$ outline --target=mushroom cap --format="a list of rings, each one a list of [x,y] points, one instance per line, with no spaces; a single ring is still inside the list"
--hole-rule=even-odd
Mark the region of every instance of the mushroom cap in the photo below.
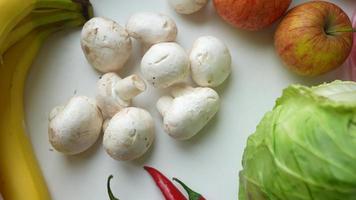
[[[175,22],[168,16],[163,14],[150,12],[140,12],[131,16],[126,24],[126,28],[130,36],[148,45],[157,44],[155,43],[164,42],[175,41],[177,34],[177,28]]]
[[[82,30],[81,35],[81,46],[86,57],[90,64],[97,70],[104,73],[109,72],[117,71],[122,68],[131,55],[132,49],[131,39],[130,39],[129,35],[124,28],[114,21],[106,18],[100,17],[94,17],[85,23]]]
[[[208,2],[208,0],[169,0],[169,2],[177,13],[182,14],[191,14],[198,11],[205,6]]]
[[[204,36],[200,37],[194,42],[193,47],[189,55],[192,75],[193,80],[200,86],[211,87],[215,87],[219,85],[225,81],[231,72],[231,56],[229,51],[225,44],[220,40],[212,36]]]
[[[154,128],[154,122],[150,114],[146,110],[138,108],[132,107],[128,107],[130,108],[125,108],[116,114],[109,122],[107,127],[104,132],[103,145],[107,153],[114,159],[123,161],[136,159],[144,154],[149,148],[153,142],[155,137]]]
[[[119,97],[115,92],[115,84],[116,84],[121,80],[122,80],[119,76],[114,73],[106,73],[98,80],[97,85],[97,93],[96,98],[97,104],[101,111],[104,119],[110,118],[114,116],[117,112],[126,107],[130,106],[131,102],[131,100],[124,100]]]
[[[152,46],[145,54],[142,59],[141,64],[141,70],[144,77],[147,81],[151,83],[154,87],[161,88],[166,88],[174,84],[182,81],[188,76],[189,72],[189,59],[184,49],[176,43],[172,42],[166,43],[159,43]]]
[[[220,103],[219,96],[213,89],[209,88],[205,88],[197,87],[199,88],[194,88],[173,99],[170,108],[165,111],[163,118],[163,122],[164,130],[171,136],[176,139],[183,140],[189,139],[198,133],[209,121],[216,113],[218,111]]]
[[[58,151],[67,154],[77,154],[82,152],[86,150],[94,144],[98,138],[100,134],[103,120],[100,111],[96,105],[95,101],[87,97],[83,96],[76,96],[71,98],[67,104],[63,107],[56,107],[54,111],[50,113],[49,132],[49,140],[52,146]]]

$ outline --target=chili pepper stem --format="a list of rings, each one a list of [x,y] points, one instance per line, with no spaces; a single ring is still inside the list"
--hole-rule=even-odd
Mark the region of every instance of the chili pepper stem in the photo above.
[[[110,200],[120,200],[114,196],[111,190],[110,185],[111,180],[113,177],[113,175],[111,175],[108,177],[107,184],[107,189],[109,197]]]
[[[173,180],[179,183],[184,189],[188,194],[189,198],[189,200],[205,200],[205,198],[200,194],[194,191],[181,181],[177,178],[173,178]]]

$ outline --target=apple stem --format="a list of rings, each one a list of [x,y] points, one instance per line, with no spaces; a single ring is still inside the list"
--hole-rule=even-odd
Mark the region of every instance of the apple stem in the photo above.
[[[352,28],[350,29],[340,30],[334,31],[330,31],[326,30],[326,32],[329,36],[330,35],[337,33],[341,33],[352,32],[356,32],[356,28]]]

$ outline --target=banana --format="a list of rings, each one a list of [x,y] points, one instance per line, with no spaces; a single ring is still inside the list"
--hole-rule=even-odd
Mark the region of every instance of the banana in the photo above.
[[[46,12],[36,13],[38,12],[33,12],[31,13],[20,22],[19,23],[10,33],[4,42],[4,43],[0,48],[0,54],[5,51],[28,34],[33,30],[38,27],[49,24],[67,20],[79,18],[83,18],[83,17],[80,13],[76,12],[68,11],[58,10],[56,11]]]
[[[17,45],[10,49],[4,56],[4,66],[11,78],[9,83],[5,83],[6,88],[10,89],[10,91],[5,90],[4,95],[7,99],[2,100],[0,120],[0,130],[1,134],[0,145],[0,155],[1,193],[5,199],[42,199],[46,200],[51,198],[45,186],[44,180],[37,165],[34,161],[35,157],[31,150],[31,144],[24,133],[23,116],[23,107],[19,101],[22,101],[22,94],[18,94],[23,92],[21,83],[24,72],[31,64],[40,47],[42,42],[48,34],[47,32],[41,33],[33,32]],[[19,92],[14,91],[15,87]],[[22,51],[22,55],[18,54]],[[3,78],[3,73],[0,77]]]
[[[5,200],[49,200],[50,196],[45,183],[31,146],[25,131],[23,101],[23,91],[27,72],[45,39],[52,33],[61,29],[82,25],[92,14],[92,8],[88,0],[0,0],[0,53],[0,60],[4,62],[0,64],[0,107],[0,192]]]
[[[51,199],[44,180],[32,149],[32,147],[26,134],[24,119],[23,96],[24,86],[27,73],[43,42],[52,33],[58,30],[75,26],[82,25],[86,19],[80,18],[75,20],[70,20],[34,30],[23,39],[7,50],[4,54],[3,65],[0,65],[0,92],[1,90],[0,102],[0,190],[5,200],[47,200]]]
[[[34,10],[48,9],[52,9],[56,8],[58,9],[75,11],[80,12],[87,18],[92,14],[92,9],[89,0],[0,0],[0,46],[2,46],[6,38],[12,29],[24,18],[30,13]]]

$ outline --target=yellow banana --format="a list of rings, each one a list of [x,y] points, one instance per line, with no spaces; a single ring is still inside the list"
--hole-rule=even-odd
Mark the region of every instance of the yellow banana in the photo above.
[[[37,164],[31,160],[35,160],[29,141],[24,133],[22,102],[19,105],[18,101],[22,101],[22,90],[21,81],[24,71],[22,70],[30,66],[41,45],[47,34],[41,33],[33,32],[17,45],[10,49],[4,56],[4,65],[7,75],[11,75],[10,84],[5,84],[10,91],[5,90],[3,98],[6,97],[9,99],[4,99],[1,106],[0,125],[1,136],[0,143],[0,155],[1,193],[6,200],[17,199],[50,199],[50,197]],[[32,194],[36,195],[29,198],[28,194]],[[21,189],[13,191],[15,187]],[[14,146],[10,149],[8,145]],[[20,90],[17,93],[14,89]],[[23,51],[23,55],[18,54]],[[0,77],[3,78],[3,73]],[[16,171],[16,178],[14,176]],[[25,189],[25,191],[20,190]]]
[[[58,10],[54,11],[37,13],[39,12],[32,12],[26,17],[21,21],[19,23],[10,33],[4,42],[4,44],[0,46],[0,54],[5,51],[28,34],[33,30],[38,27],[62,21],[78,18],[82,18],[82,14],[77,12]]]
[[[11,30],[24,18],[32,11],[37,9],[41,10],[42,9],[51,9],[55,8],[76,11],[82,11],[85,17],[89,17],[88,13],[91,14],[92,12],[90,4],[88,0],[0,0],[0,47],[3,44],[5,39],[8,35]]]
[[[26,134],[24,122],[23,93],[27,72],[45,39],[53,32],[59,29],[75,26],[83,24],[84,19],[74,20],[65,23],[53,25],[49,27],[45,27],[39,30],[37,29],[33,31],[22,40],[5,52],[4,57],[4,63],[0,67],[0,90],[1,92],[0,101],[0,191],[5,200],[49,200],[50,196],[38,165],[30,143]]]

